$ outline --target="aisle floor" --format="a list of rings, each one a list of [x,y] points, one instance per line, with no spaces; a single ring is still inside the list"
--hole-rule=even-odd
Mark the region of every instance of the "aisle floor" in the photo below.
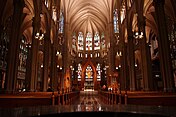
[[[103,109],[101,107],[105,105],[99,98],[98,96],[98,92],[96,91],[81,91],[80,93],[80,97],[75,101],[71,104],[77,106],[77,110],[78,109],[77,111],[100,111]]]

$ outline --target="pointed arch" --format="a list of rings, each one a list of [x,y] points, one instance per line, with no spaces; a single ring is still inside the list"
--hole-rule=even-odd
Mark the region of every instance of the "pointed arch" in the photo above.
[[[96,86],[97,82],[96,78],[97,80],[97,75],[95,66],[91,61],[89,58],[88,61],[83,65],[82,72],[81,86],[82,87],[84,87],[85,78],[85,74],[87,66],[90,65],[92,67],[93,73],[93,80],[94,86]],[[97,87],[93,87],[95,88]]]

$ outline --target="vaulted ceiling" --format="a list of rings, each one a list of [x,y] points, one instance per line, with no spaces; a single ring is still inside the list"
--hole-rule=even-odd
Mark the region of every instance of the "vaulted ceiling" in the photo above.
[[[106,28],[108,23],[112,21],[112,12],[114,4],[114,0],[62,0],[61,7],[61,8],[65,14],[66,22],[70,24],[70,27],[69,27],[71,31],[78,32],[80,31],[84,33],[84,34],[87,32],[97,32],[95,31],[101,32],[105,31]]]
[[[123,0],[60,0],[61,2],[61,7],[57,6],[59,12],[59,9],[63,10],[64,14],[65,22],[66,20],[65,24],[69,24],[68,30],[71,32],[78,32],[80,31],[86,34],[86,32],[97,32],[95,31],[101,32],[105,32],[109,23],[112,23],[113,13],[113,9],[118,8],[120,8],[121,2]],[[31,40],[32,38],[32,19],[35,15],[34,7],[33,2],[35,0],[24,0],[25,4],[23,11],[26,15],[22,24],[21,29],[27,40]],[[146,18],[146,25],[148,29],[146,30],[150,30],[152,29],[157,35],[156,21],[155,23],[154,14],[155,10],[151,0],[144,0],[144,15]],[[174,0],[169,0],[165,1],[165,10],[167,15],[171,17],[174,21],[176,20],[175,9],[175,4]],[[5,23],[9,16],[13,15],[13,4],[12,0],[7,0],[7,2],[4,8],[3,13],[3,17],[2,22]],[[46,27],[44,22],[46,22],[43,17],[42,22],[42,27],[44,31]],[[124,28],[123,33],[125,32]],[[130,1],[132,0],[127,0]]]

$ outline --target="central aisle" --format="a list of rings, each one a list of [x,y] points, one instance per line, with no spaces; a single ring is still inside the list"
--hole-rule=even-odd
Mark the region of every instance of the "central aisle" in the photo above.
[[[76,106],[77,104],[77,111],[99,111],[103,110],[100,108],[104,105],[106,105],[104,103],[100,101],[98,94],[98,91],[80,91],[80,96],[74,103],[73,101],[73,105],[74,105]]]

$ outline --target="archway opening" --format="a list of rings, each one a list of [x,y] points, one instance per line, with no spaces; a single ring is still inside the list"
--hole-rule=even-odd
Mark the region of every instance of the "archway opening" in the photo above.
[[[85,74],[85,79],[84,86],[84,90],[94,90],[94,75],[93,77],[94,74],[93,69],[91,65],[89,65],[86,67]]]

